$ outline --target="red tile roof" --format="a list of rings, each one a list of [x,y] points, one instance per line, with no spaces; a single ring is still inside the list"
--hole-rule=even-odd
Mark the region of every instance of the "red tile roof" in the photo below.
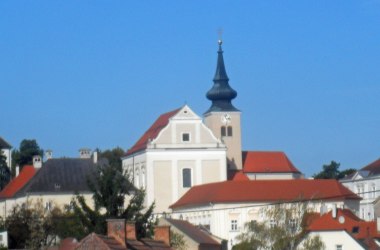
[[[148,141],[151,140],[155,139],[161,130],[169,123],[169,119],[178,113],[179,109],[177,109],[163,114],[159,116],[159,117],[153,124],[127,152],[125,156],[127,156],[142,150],[146,149]]]
[[[361,170],[368,171],[369,171],[371,175],[380,174],[380,159],[377,160],[362,168]]]
[[[4,188],[0,193],[0,199],[9,198],[13,197],[16,193],[18,191],[26,185],[35,174],[38,171],[34,167],[29,165],[25,165],[22,169],[18,176],[11,180]]]
[[[265,180],[243,181],[227,181],[223,182],[206,184],[193,187],[175,203],[170,208],[189,207],[213,203],[231,203],[254,202],[278,202],[282,201],[289,202],[297,200],[340,200],[353,199],[357,200],[361,198],[345,187],[339,182],[335,180],[319,180],[298,179],[294,180]]]
[[[332,218],[332,212],[327,213],[317,218],[309,225],[308,230],[311,231],[326,231],[345,230],[355,238],[359,240],[370,238],[380,238],[380,234],[377,230],[376,223],[375,221],[366,221],[362,220],[356,216],[353,212],[347,209],[337,209],[337,214],[336,218]],[[339,220],[340,216],[344,218],[344,222]]]
[[[243,170],[246,174],[251,172],[254,173],[301,173],[293,164],[289,159],[284,152],[272,151],[274,152],[268,151],[243,151],[242,155],[243,159]]]
[[[220,246],[221,244],[214,239],[210,234],[205,232],[198,227],[192,224],[187,221],[183,220],[169,219],[170,218],[166,219],[171,225],[175,227],[184,234],[191,238],[192,239],[196,242],[202,245],[213,245]]]
[[[230,172],[228,173],[229,177],[228,175],[228,180],[235,181],[246,181],[250,179],[242,172],[244,171],[233,171],[235,172]]]

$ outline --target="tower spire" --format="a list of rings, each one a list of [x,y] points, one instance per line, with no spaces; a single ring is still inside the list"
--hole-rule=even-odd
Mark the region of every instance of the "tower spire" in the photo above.
[[[220,38],[218,41],[219,48],[218,52],[217,65],[215,75],[213,81],[214,83],[211,89],[207,92],[206,97],[213,103],[209,109],[206,113],[214,111],[240,111],[234,107],[231,102],[237,95],[236,91],[230,87],[229,83],[229,79],[226,72],[223,55],[222,44],[223,43]]]

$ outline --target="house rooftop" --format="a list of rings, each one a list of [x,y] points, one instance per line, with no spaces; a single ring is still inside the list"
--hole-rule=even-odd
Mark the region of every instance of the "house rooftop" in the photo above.
[[[155,139],[163,128],[166,127],[169,122],[169,119],[175,115],[176,114],[177,114],[180,109],[177,109],[163,114],[158,117],[158,118],[152,125],[139,139],[126,153],[125,156],[127,156],[138,152],[146,149],[149,142],[151,140]]]
[[[30,165],[25,165],[22,169],[19,175],[10,181],[4,188],[0,193],[0,199],[4,199],[11,198],[21,189],[31,180],[36,173],[37,169]]]
[[[276,151],[242,151],[243,167],[243,172],[246,173],[295,173],[299,174],[301,173],[292,163],[284,152]]]
[[[50,159],[45,162],[42,167],[30,181],[30,182],[17,193],[16,196],[20,196],[33,193],[65,193],[82,192],[91,191],[88,186],[88,179],[92,177],[96,166],[92,159],[68,158],[57,158],[55,159]],[[106,159],[100,159],[98,164],[107,164]]]
[[[193,187],[170,207],[174,210],[181,207],[192,207],[200,205],[204,205],[220,203],[233,203],[256,202],[290,202],[304,200],[357,200],[362,199],[336,180],[319,180],[297,179],[295,180],[265,180],[243,181],[228,181],[206,184]]]
[[[0,149],[11,149],[12,147],[10,144],[1,137],[0,138]]]

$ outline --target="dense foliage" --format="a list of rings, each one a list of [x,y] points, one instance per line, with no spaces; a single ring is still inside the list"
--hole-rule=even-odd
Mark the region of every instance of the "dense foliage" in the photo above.
[[[94,172],[94,175],[89,178],[88,183],[90,188],[93,193],[93,198],[94,210],[86,202],[83,196],[77,195],[73,203],[73,214],[83,226],[83,232],[88,233],[93,232],[105,234],[106,226],[106,219],[111,218],[123,218],[127,220],[136,222],[136,233],[138,238],[149,237],[153,234],[153,226],[154,222],[151,219],[154,207],[154,203],[147,208],[144,207],[145,191],[141,189],[136,189],[130,181],[128,173],[123,172],[120,160],[123,152],[119,147],[110,151],[106,151],[100,154],[108,159],[109,164],[99,164]],[[81,235],[74,235],[79,238]]]
[[[21,141],[19,149],[14,149],[12,152],[12,174],[14,177],[16,166],[20,166],[20,172],[24,165],[28,165],[32,164],[33,156],[38,155],[43,156],[43,151],[39,146],[35,139],[25,139]]]
[[[0,190],[1,190],[7,185],[10,180],[10,170],[8,166],[7,167],[6,158],[0,151]]]
[[[306,234],[307,218],[309,214],[308,209],[308,203],[304,202],[296,202],[289,204],[278,204],[268,208],[261,209],[261,213],[267,219],[262,222],[252,221],[246,224],[244,232],[237,237],[239,243],[232,248],[235,250],[261,249],[284,250],[294,250]],[[323,243],[319,238],[313,237],[315,238],[308,239],[304,245],[296,249],[314,250],[324,249]]]
[[[330,164],[323,165],[323,170],[320,172],[314,175],[314,179],[341,179],[357,171],[354,169],[348,169],[341,171],[339,170],[340,164],[332,160]]]

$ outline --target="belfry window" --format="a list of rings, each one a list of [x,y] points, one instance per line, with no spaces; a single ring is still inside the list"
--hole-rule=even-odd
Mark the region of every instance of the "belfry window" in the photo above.
[[[227,134],[228,136],[232,136],[232,126],[228,126],[227,129]]]
[[[192,183],[191,178],[191,169],[189,168],[185,168],[183,169],[182,170],[182,174],[183,186],[184,188],[188,188],[191,187]]]
[[[223,126],[221,128],[221,135],[222,137],[226,136],[226,128],[227,127]]]

